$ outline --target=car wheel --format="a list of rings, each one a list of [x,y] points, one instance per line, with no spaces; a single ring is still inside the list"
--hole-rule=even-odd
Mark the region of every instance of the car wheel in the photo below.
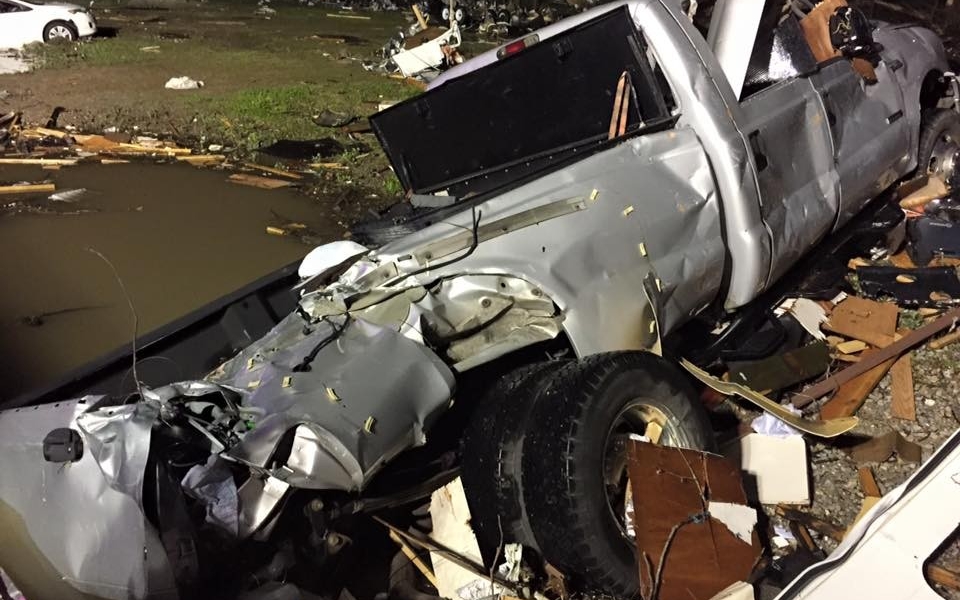
[[[531,411],[522,456],[522,477],[538,484],[524,486],[524,500],[532,532],[545,560],[561,570],[584,589],[631,598],[638,593],[639,583],[635,545],[626,518],[626,444],[631,434],[644,434],[659,444],[713,451],[715,442],[707,414],[685,375],[661,358],[646,352],[620,352],[595,355],[563,367],[552,377]]]
[[[521,471],[521,459],[528,416],[539,394],[549,380],[567,361],[551,361],[521,367],[500,378],[479,400],[474,414],[464,433],[461,474],[471,512],[471,519],[482,555],[488,563],[492,563],[501,544],[517,542],[529,547],[535,547],[523,503]]]
[[[446,6],[442,9],[441,14],[441,18],[444,23],[448,23],[450,19],[450,11],[449,7]]]
[[[960,114],[951,109],[938,109],[925,116],[919,144],[918,155],[920,174],[939,175],[949,187],[960,182],[955,180],[960,176],[960,171],[957,167],[960,160]]]
[[[43,33],[43,38],[45,42],[49,42],[57,40],[72,41],[76,39],[77,35],[71,25],[64,21],[53,21],[45,26]]]
[[[454,13],[454,20],[459,23],[463,23],[465,19],[465,14],[463,9],[458,7]]]

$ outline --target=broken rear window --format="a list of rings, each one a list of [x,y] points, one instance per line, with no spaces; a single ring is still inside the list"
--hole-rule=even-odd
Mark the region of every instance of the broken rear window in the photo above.
[[[406,189],[424,193],[447,189],[453,194],[480,193],[535,174],[572,158],[603,147],[607,140],[619,80],[624,72],[629,73],[629,107],[625,134],[632,134],[647,126],[662,125],[670,116],[646,55],[646,47],[625,6],[451,81],[420,96],[391,107],[371,118],[371,124]]]

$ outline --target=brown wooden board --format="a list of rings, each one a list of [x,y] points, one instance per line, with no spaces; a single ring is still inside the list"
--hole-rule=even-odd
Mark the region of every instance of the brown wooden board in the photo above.
[[[916,410],[913,375],[910,355],[906,354],[898,359],[891,367],[891,416],[901,419],[916,421]]]
[[[240,173],[236,173],[229,176],[228,180],[233,183],[241,184],[264,189],[273,189],[291,186],[291,181],[286,181]]]
[[[827,322],[823,324],[824,329],[850,338],[857,339],[877,347],[883,347],[893,342],[896,329],[899,310],[895,304],[875,301],[851,296],[837,305],[832,312]]]
[[[867,397],[897,360],[893,358],[888,360],[847,382],[840,385],[837,391],[830,400],[823,404],[820,411],[821,419],[827,420],[842,417],[849,417],[855,415]],[[865,359],[879,350],[869,348],[862,353],[861,360]]]
[[[641,596],[668,600],[688,600],[692,598],[710,598],[734,582],[746,580],[761,555],[761,548],[756,527],[752,532],[750,544],[739,538],[722,522],[711,516],[703,517],[711,501],[747,505],[739,467],[719,456],[636,441],[628,445],[628,465],[635,509],[636,541],[640,557]],[[658,592],[653,589],[655,575],[658,571],[662,573]],[[661,554],[665,556],[662,570],[660,566]],[[703,495],[709,488],[709,502]]]
[[[858,468],[858,476],[861,488],[865,497],[882,497],[881,491],[877,483],[871,468],[867,466]]]

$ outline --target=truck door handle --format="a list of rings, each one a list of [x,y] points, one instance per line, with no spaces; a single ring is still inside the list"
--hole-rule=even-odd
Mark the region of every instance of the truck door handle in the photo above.
[[[767,158],[760,148],[759,131],[754,131],[749,136],[749,141],[752,152],[754,156],[756,167],[758,171],[763,171],[768,167],[769,163]]]

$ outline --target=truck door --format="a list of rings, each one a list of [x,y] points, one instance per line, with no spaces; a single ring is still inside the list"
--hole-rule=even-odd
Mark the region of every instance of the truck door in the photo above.
[[[903,118],[903,97],[888,65],[882,60],[876,68],[876,83],[868,84],[854,69],[849,60],[838,58],[821,65],[821,70],[811,78],[823,99],[831,132],[840,189],[840,209],[836,226],[841,226],[860,210],[865,203],[888,187],[901,176],[910,158],[906,153],[910,147],[908,123]]]
[[[839,207],[837,175],[834,165],[831,134],[827,115],[818,92],[809,77],[798,76],[774,84],[749,96],[740,103],[745,117],[742,129],[753,153],[761,202],[761,212],[772,238],[771,266],[766,285],[773,283],[808,250],[833,228]]]

